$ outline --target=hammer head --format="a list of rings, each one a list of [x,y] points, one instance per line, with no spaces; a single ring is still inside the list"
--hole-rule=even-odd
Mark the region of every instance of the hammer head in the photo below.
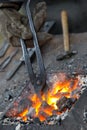
[[[66,59],[68,59],[72,57],[72,56],[77,54],[77,51],[68,51],[70,52],[66,52],[57,56],[56,60],[59,61]]]

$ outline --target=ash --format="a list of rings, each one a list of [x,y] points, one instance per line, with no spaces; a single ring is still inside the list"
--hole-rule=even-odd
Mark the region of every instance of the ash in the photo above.
[[[61,125],[61,122],[68,116],[69,110],[68,109],[60,115],[55,115],[51,117],[50,117],[43,123],[46,124],[49,125],[47,124],[52,125],[57,124]]]
[[[49,117],[43,122],[40,121],[39,118],[32,119],[28,118],[29,119],[25,122],[20,119],[16,118],[6,118],[1,121],[0,122],[1,123],[4,125],[14,125],[18,126],[20,123],[21,126],[31,124],[44,125],[55,125],[56,124],[61,125],[61,122],[68,116],[69,110],[68,109],[60,115],[53,115]]]
[[[87,90],[87,75],[79,75],[78,78],[80,82],[79,84],[81,88],[80,93],[82,94],[85,90],[86,88]]]

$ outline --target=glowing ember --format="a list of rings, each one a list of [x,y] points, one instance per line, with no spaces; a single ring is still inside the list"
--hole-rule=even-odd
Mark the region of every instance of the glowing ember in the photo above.
[[[26,90],[21,94],[23,95],[18,98],[19,101],[15,101],[15,102],[12,108],[11,107],[9,111],[8,111],[6,115],[9,117],[21,117],[19,118],[25,121],[30,117],[34,118],[37,117],[42,121],[46,120],[46,118],[53,115],[55,110],[56,114],[60,114],[65,111],[64,110],[60,112],[59,110],[58,101],[60,101],[64,96],[65,100],[70,99],[78,99],[79,97],[79,93],[77,92],[81,89],[79,85],[79,80],[76,76],[76,78],[69,77],[67,76],[63,73],[54,73],[56,74],[51,74],[47,76],[47,84],[49,87],[47,91],[41,95],[41,98],[37,97],[39,96],[34,93],[36,92],[31,92],[31,94],[28,94],[28,91],[30,90]],[[18,111],[20,102],[22,102],[23,98],[25,98],[26,96],[27,101],[27,105],[23,104],[23,105],[27,107],[23,107],[23,109],[19,110]],[[32,110],[34,111],[31,111],[31,109],[32,107],[33,108]],[[25,97],[24,95],[25,92]],[[28,102],[29,100],[29,104]],[[34,114],[31,114],[32,113]]]

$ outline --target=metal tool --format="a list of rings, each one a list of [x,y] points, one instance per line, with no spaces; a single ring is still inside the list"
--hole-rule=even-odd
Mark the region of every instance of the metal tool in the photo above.
[[[41,91],[44,87],[46,83],[46,76],[45,69],[43,61],[40,50],[37,37],[33,22],[30,10],[29,3],[30,5],[30,0],[27,1],[26,9],[29,22],[30,27],[32,34],[33,40],[35,51],[37,62],[39,69],[39,74],[37,77],[33,70],[32,65],[32,64],[28,55],[28,52],[23,39],[20,39],[21,44],[24,58],[26,66],[30,80],[34,87],[36,93],[40,93]]]
[[[66,11],[62,11],[61,14],[62,27],[63,31],[64,47],[64,53],[57,56],[57,60],[62,60],[67,59],[71,57],[76,54],[77,54],[77,51],[71,51],[70,48],[70,42],[69,35],[68,22],[68,16]]]
[[[18,50],[17,48],[13,53],[12,51],[12,54],[5,58],[4,61],[3,60],[1,64],[0,62],[0,71],[3,71],[11,61],[13,57],[17,54]]]
[[[24,62],[24,60],[23,55],[18,62],[17,60],[16,62],[9,72],[7,72],[6,76],[6,80],[10,80],[15,74]],[[54,21],[46,21],[40,31],[44,32],[48,32],[46,33],[50,32],[50,31],[53,27],[55,23]],[[34,56],[35,52],[35,48],[27,48],[29,56],[32,62],[32,57]]]
[[[54,29],[53,29],[55,25],[56,22],[53,20],[49,20],[51,21],[46,21],[43,26],[40,30],[42,32],[51,32],[53,35],[55,33]]]
[[[3,44],[3,45],[0,50],[0,58],[4,56],[6,52],[10,45],[6,40]]]
[[[10,80],[13,76],[18,70],[20,67],[24,62],[24,57],[22,56],[18,62],[17,60],[14,67],[12,67],[12,69],[7,73],[6,77],[6,80]],[[26,49],[28,50],[28,55],[30,58],[31,59],[33,57],[35,50],[34,48],[30,48]]]

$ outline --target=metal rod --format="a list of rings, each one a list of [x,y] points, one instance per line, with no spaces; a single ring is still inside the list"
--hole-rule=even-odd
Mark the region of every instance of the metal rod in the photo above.
[[[26,10],[27,14],[30,27],[32,33],[34,46],[35,47],[35,51],[37,60],[37,64],[39,65],[40,77],[42,85],[45,85],[46,80],[46,76],[45,69],[43,61],[41,54],[41,52],[39,46],[36,32],[34,26],[33,20],[31,15],[30,6],[29,8],[30,2],[30,0],[27,1]]]

